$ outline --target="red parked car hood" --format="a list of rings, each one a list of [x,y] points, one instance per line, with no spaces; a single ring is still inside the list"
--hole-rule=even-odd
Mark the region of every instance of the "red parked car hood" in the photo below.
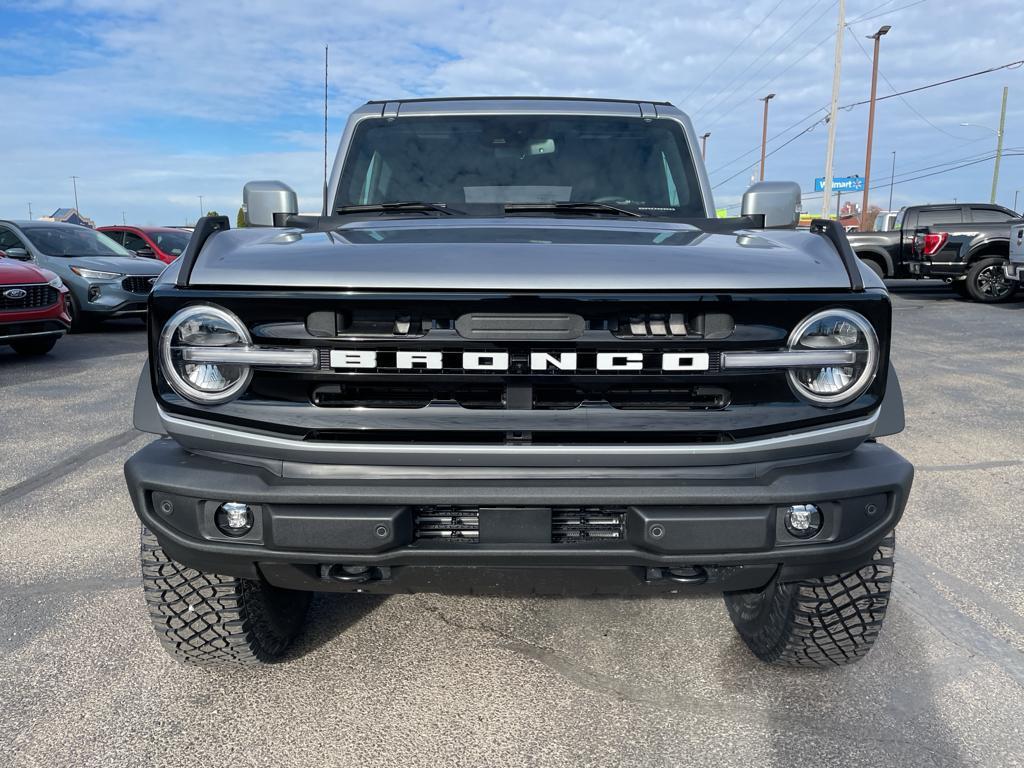
[[[47,282],[52,278],[46,276],[41,270],[32,265],[8,258],[0,258],[0,285],[18,285]]]

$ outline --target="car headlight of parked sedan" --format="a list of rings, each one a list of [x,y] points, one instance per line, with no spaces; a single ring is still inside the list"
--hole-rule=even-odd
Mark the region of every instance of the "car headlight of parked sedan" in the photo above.
[[[112,280],[124,277],[123,273],[96,270],[74,265],[70,267],[71,271],[83,278],[99,280]]]

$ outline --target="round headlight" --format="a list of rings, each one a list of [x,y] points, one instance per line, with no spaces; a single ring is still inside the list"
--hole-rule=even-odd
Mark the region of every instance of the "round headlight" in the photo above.
[[[803,320],[790,335],[789,348],[793,351],[822,350],[850,351],[850,364],[831,365],[791,369],[788,374],[791,385],[798,395],[818,406],[836,406],[852,401],[868,388],[876,376],[878,363],[878,341],[873,327],[861,314],[843,309],[832,309],[816,313]]]
[[[163,329],[159,344],[161,367],[167,381],[178,394],[192,401],[203,404],[216,404],[228,401],[240,394],[247,386],[251,377],[250,366],[224,363],[192,362],[187,359],[189,348],[206,347],[245,347],[251,345],[251,337],[243,323],[231,313],[215,306],[194,305],[182,309],[172,316]]]

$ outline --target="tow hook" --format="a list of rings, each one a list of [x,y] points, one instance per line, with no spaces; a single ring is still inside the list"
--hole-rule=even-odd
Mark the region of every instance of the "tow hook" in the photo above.
[[[705,568],[701,566],[675,566],[666,568],[659,568],[655,567],[647,569],[647,582],[655,582],[664,579],[680,584],[691,585],[697,585],[704,584],[708,579],[708,574]]]
[[[334,581],[353,584],[361,584],[380,578],[369,566],[355,565],[333,565],[322,568],[322,577]]]
[[[706,583],[708,576],[706,570],[700,566],[686,566],[682,567],[676,567],[667,569],[667,578],[671,581],[682,584],[688,584],[693,585]]]

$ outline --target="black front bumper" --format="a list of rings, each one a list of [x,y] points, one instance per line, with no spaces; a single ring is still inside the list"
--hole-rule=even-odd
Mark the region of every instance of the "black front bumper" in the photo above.
[[[126,480],[138,515],[173,558],[198,569],[248,578],[262,578],[284,587],[322,591],[584,594],[677,594],[699,589],[722,591],[759,588],[776,575],[788,580],[852,570],[870,560],[879,540],[899,521],[911,488],[914,468],[899,455],[880,444],[866,443],[845,456],[808,461],[697,470],[686,477],[630,477],[571,479],[452,479],[452,472],[385,479],[322,480],[284,478],[258,467],[185,452],[175,441],[163,438],[145,447],[125,463]],[[551,511],[582,506],[615,511],[622,523],[617,540],[586,539],[552,543]],[[478,541],[418,538],[416,512],[429,505],[454,505],[475,510],[481,522]],[[785,506],[814,502],[824,511],[825,525],[818,535],[803,541],[788,534],[782,520]],[[227,501],[247,502],[255,512],[255,525],[247,535],[236,539],[220,533],[213,521],[218,506]]]

